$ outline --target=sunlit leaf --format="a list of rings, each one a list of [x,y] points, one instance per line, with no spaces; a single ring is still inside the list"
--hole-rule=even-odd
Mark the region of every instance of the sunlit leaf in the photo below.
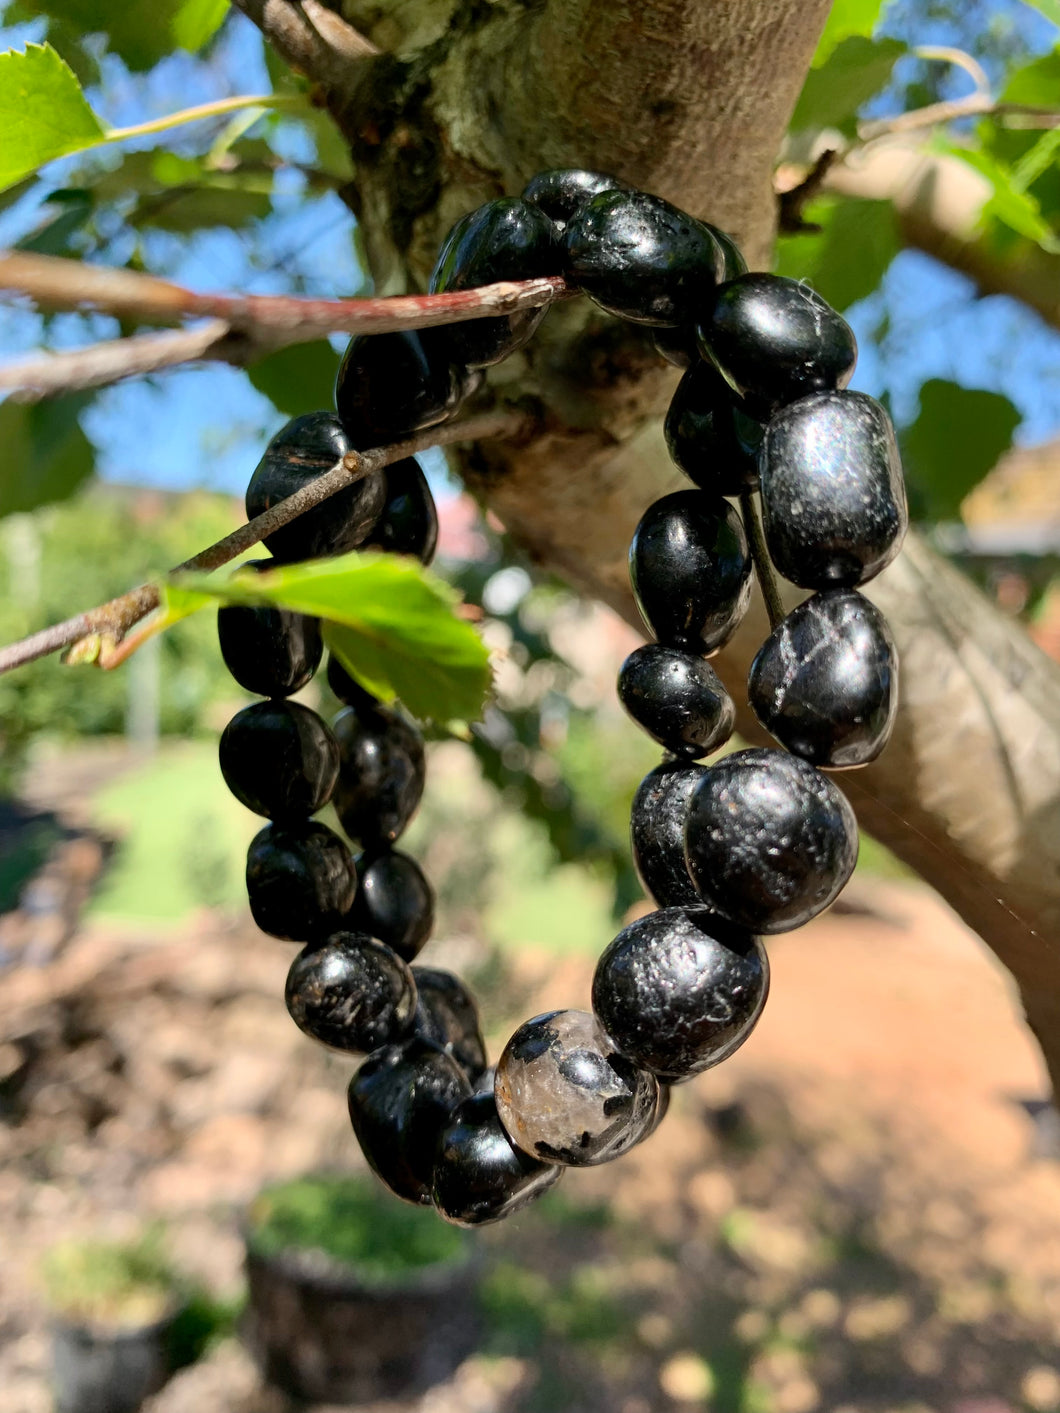
[[[413,714],[438,721],[475,720],[481,715],[491,680],[488,651],[471,625],[456,613],[457,594],[447,585],[412,559],[356,552],[347,555],[259,573],[228,576],[188,575],[160,587],[167,612],[193,611],[207,600],[284,607],[325,619],[325,639],[347,669],[370,690],[387,701],[396,695]]]
[[[86,101],[74,73],[51,46],[29,44],[24,51],[0,52],[0,189],[13,185],[46,162],[93,145],[104,138],[104,129]]]
[[[223,21],[227,5],[221,0],[153,0],[150,4],[113,0],[104,6],[99,0],[22,0],[21,8],[28,14],[43,16],[64,27],[67,32],[104,33],[108,49],[120,57],[134,71],[146,71],[176,47],[196,50],[209,39]]]
[[[1024,0],[1030,7],[1036,10],[1052,23],[1060,27],[1060,0]]]
[[[843,310],[874,291],[902,244],[893,205],[885,201],[828,198],[811,205],[804,214],[807,221],[821,226],[821,231],[782,236],[778,241],[776,271],[793,278],[804,278],[837,309]]]
[[[9,401],[0,406],[0,446],[4,447],[0,467],[0,516],[27,511],[68,497],[93,473],[94,449],[79,427],[78,415],[93,397],[92,393],[79,393],[37,404],[22,404]]]
[[[817,69],[824,64],[842,41],[852,36],[871,37],[886,0],[834,0],[830,12],[813,57],[812,66]]]
[[[963,499],[984,478],[1011,444],[1012,436],[1022,417],[1008,398],[994,392],[966,388],[950,381],[931,379],[920,389],[920,409],[916,421],[899,434],[910,494],[911,509],[916,517],[934,522],[957,519]]]
[[[906,45],[895,39],[872,40],[859,35],[852,35],[839,42],[823,66],[809,70],[790,126],[794,132],[808,129],[835,128],[852,133],[857,111],[884,87],[890,78],[894,64],[907,50]]]
[[[184,0],[177,7],[170,23],[170,33],[176,46],[194,53],[202,48],[221,26],[229,9],[228,0]]]
[[[991,153],[981,149],[946,143],[941,148],[963,161],[987,179],[992,189],[992,194],[983,208],[982,219],[987,224],[994,219],[1016,233],[1034,241],[1047,250],[1054,251],[1060,247],[1056,234],[1044,217],[1038,200],[1033,193],[1022,188],[1012,169]]]

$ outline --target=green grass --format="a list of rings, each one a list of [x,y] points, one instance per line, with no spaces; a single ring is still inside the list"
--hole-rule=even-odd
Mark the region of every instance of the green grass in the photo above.
[[[120,844],[90,906],[92,915],[175,922],[204,905],[245,907],[244,867],[247,844],[262,822],[231,798],[219,773],[215,743],[194,741],[164,747],[152,761],[106,786],[93,800],[93,822],[119,837]]]

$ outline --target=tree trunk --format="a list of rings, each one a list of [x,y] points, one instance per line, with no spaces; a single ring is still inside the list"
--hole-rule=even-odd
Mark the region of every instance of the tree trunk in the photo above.
[[[731,232],[756,267],[768,266],[774,230],[772,167],[829,3],[822,0],[414,0],[396,7],[375,0],[344,0],[343,16],[386,53],[362,62],[329,101],[350,142],[357,168],[355,197],[369,262],[381,293],[422,287],[440,239],[456,217],[491,195],[517,192],[534,171],[557,165],[596,166],[659,193]],[[1054,1080],[1060,1077],[1060,963],[1052,951],[1060,920],[1060,671],[955,570],[911,535],[906,551],[869,591],[890,618],[901,653],[902,706],[894,739],[879,763],[838,777],[867,828],[916,869],[980,933],[1014,975]],[[540,436],[520,447],[483,443],[461,459],[464,478],[532,558],[636,622],[624,565],[629,537],[640,514],[656,496],[683,483],[665,456],[658,416],[676,379],[637,330],[621,327],[581,300],[553,309],[531,347],[493,375],[496,395],[536,398],[544,421]],[[743,699],[748,664],[766,629],[760,603],[717,665],[741,707],[740,729],[753,741],[763,738]]]

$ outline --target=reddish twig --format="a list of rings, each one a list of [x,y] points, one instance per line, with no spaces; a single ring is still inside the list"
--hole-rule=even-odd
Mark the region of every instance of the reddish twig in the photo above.
[[[391,446],[348,454],[329,471],[214,544],[177,566],[170,574],[194,571],[210,571],[230,562],[270,534],[364,476],[429,447],[500,436],[516,437],[527,430],[527,414],[509,409],[480,414],[427,432]],[[73,646],[94,635],[116,644],[138,622],[160,605],[158,585],[144,584],[110,601],[43,630],[0,650],[0,674],[39,658]]]

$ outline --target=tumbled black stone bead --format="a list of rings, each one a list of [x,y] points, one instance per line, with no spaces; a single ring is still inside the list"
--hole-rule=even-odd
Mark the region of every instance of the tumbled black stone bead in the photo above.
[[[688,872],[684,844],[685,827],[691,795],[705,773],[706,767],[676,760],[659,765],[643,779],[632,800],[630,833],[633,863],[646,893],[661,907],[701,905],[701,900]]]
[[[366,1054],[384,1045],[397,1043],[409,1033],[416,1004],[416,987],[408,965],[377,939],[354,931],[344,931],[331,935],[323,945],[307,947],[295,959],[288,973],[285,996],[289,1014],[302,1031],[323,1044],[340,1051]]]
[[[562,274],[563,254],[554,224],[539,206],[521,198],[501,198],[484,204],[458,221],[445,240],[430,279],[429,292],[459,291],[505,280],[518,280]],[[547,306],[492,318],[474,319],[445,327],[456,357],[472,368],[486,367],[501,361],[526,343],[547,311]]]
[[[416,982],[418,999],[413,1028],[417,1035],[440,1046],[456,1060],[474,1087],[488,1068],[488,1056],[481,1032],[477,1006],[469,991],[454,974],[441,969],[416,966],[411,969]]]
[[[707,225],[722,250],[724,262],[723,281],[729,282],[747,273],[748,267],[743,255],[731,236],[713,225]]]
[[[425,564],[430,564],[435,554],[438,534],[438,516],[433,496],[423,472],[415,458],[406,458],[386,468],[386,500],[375,527],[363,543],[363,549],[375,548],[385,552],[415,556]]]
[[[500,1122],[492,1091],[465,1099],[454,1111],[441,1137],[433,1175],[432,1194],[435,1208],[444,1219],[460,1227],[476,1227],[501,1220],[524,1208],[555,1184],[564,1170],[560,1167],[539,1162],[512,1144]]]
[[[561,229],[589,200],[607,191],[632,191],[628,183],[608,174],[581,169],[552,169],[536,174],[522,192],[523,199],[536,205]]]
[[[459,367],[445,328],[355,336],[347,347],[336,377],[335,400],[338,416],[352,446],[358,451],[383,446],[448,420],[457,410],[467,390],[465,371]]]
[[[768,996],[769,964],[760,942],[751,934],[728,923],[701,906],[697,908],[667,907],[634,921],[617,935],[601,956],[593,979],[592,1002],[595,1014],[618,1050],[639,1066],[672,1083],[687,1079],[725,1060],[744,1042],[757,1020]]]
[[[701,657],[659,644],[648,644],[631,653],[621,667],[618,679],[618,697],[630,716],[650,735],[674,755],[694,759],[708,754],[729,739],[735,724],[735,708],[724,686],[711,666]]]
[[[355,898],[356,874],[353,858],[343,840],[324,825],[311,821],[299,824],[271,824],[257,834],[248,848],[246,879],[250,909],[256,925],[266,933],[288,940],[310,942],[325,938],[339,929]]]
[[[856,586],[873,578],[897,556],[909,522],[900,458],[892,425],[883,405],[865,394],[847,391],[814,395],[783,409],[768,424],[759,457],[765,537],[772,560],[783,576],[802,587]]]
[[[764,430],[762,426],[736,405],[734,394],[713,366],[700,359],[685,373],[672,399],[664,425],[665,437],[670,454],[676,465],[701,489],[725,496],[735,496],[758,482],[757,456]]]
[[[757,933],[775,934],[796,928],[821,912],[834,900],[850,876],[857,859],[858,837],[854,813],[841,791],[815,767],[783,750],[751,749],[734,753],[707,769],[692,795],[686,823],[686,855],[690,873],[703,901],[728,920]]]
[[[751,591],[751,563],[744,528],[736,510],[722,499],[696,489],[669,494],[651,505],[636,528],[629,553],[631,579],[638,606],[649,629],[660,642],[696,653],[714,651],[728,639],[746,612]]]
[[[245,690],[265,697],[284,697],[298,691],[310,681],[321,661],[323,646],[319,618],[268,606],[256,607],[228,605],[219,608],[217,618],[218,638],[223,660],[232,676]],[[273,559],[246,562],[242,567],[264,572],[276,565]]]
[[[372,714],[382,706],[379,700],[357,682],[345,669],[332,652],[328,660],[326,677],[329,688],[338,699],[346,705],[358,709],[361,713]]]
[[[521,1025],[507,1045],[496,1068],[495,1095],[499,1117],[512,1142],[539,1160],[571,1166],[591,1166],[615,1159],[644,1137],[656,1120],[659,1081],[618,1053],[591,1013],[567,1009],[538,1016]]]
[[[762,725],[788,750],[820,767],[845,768],[867,764],[880,754],[891,734],[898,706],[898,654],[886,620],[874,604],[853,589],[822,590],[788,614],[762,646],[751,665],[748,686],[748,701]]]
[[[326,412],[314,412],[293,419],[271,440],[248,485],[245,500],[247,517],[252,519],[330,470],[352,447],[337,418]],[[280,563],[342,554],[359,546],[375,523],[384,503],[385,481],[382,473],[376,470],[264,538],[265,545]]]
[[[348,1107],[353,1128],[369,1166],[395,1195],[414,1204],[429,1205],[435,1161],[440,1138],[458,1104],[471,1096],[471,1088],[462,1070],[449,1055],[432,1043],[415,1037],[400,1044],[381,1048],[365,1059],[348,1087]]]
[[[714,361],[732,387],[745,401],[750,411],[765,418],[777,408],[814,392],[844,388],[856,366],[856,343],[852,330],[837,312],[804,282],[756,271],[730,281],[721,287],[708,315],[699,323],[699,336],[704,355]]]
[[[359,883],[358,892],[348,921],[350,925],[382,941],[406,962],[411,962],[429,939],[434,919],[434,891],[416,861],[404,853],[392,850],[385,850],[372,856],[364,856],[357,861]]]
[[[246,807],[273,820],[289,821],[306,818],[321,809],[329,800],[337,778],[339,762],[337,742],[324,721],[315,712],[296,702],[274,700],[254,704],[238,712],[224,729],[219,742],[219,760],[222,776],[232,793]]]
[[[686,370],[703,361],[699,353],[694,326],[682,325],[680,326],[655,326],[650,329],[651,341],[657,352],[667,361],[675,366]]]
[[[332,725],[340,750],[339,776],[332,797],[343,830],[370,851],[392,844],[403,832],[419,805],[425,782],[425,761],[423,739],[415,725],[396,711],[381,707],[370,711],[352,707],[338,714]]]
[[[707,226],[659,197],[638,191],[610,192],[592,198],[569,222],[564,237],[567,254],[567,278],[610,313],[640,323],[667,325],[686,324],[696,311],[709,303],[715,284],[724,277],[724,253]]]

